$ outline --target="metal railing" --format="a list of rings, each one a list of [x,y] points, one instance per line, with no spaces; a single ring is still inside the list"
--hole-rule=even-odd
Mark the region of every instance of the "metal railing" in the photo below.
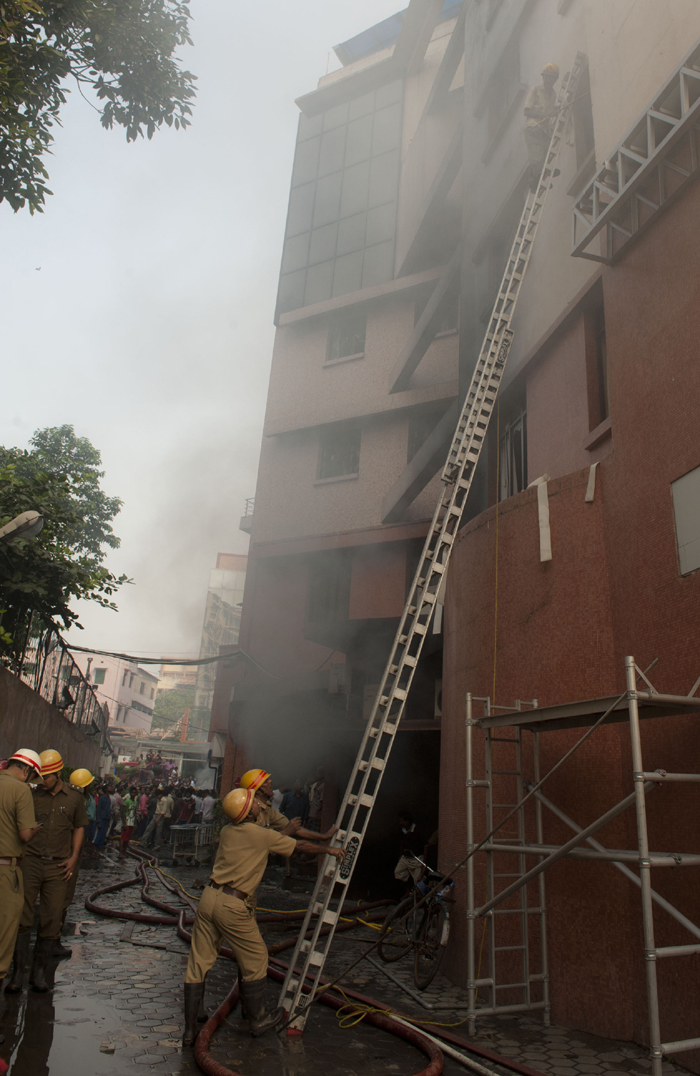
[[[35,633],[30,628],[24,651],[17,665],[12,670],[21,680],[64,715],[68,720],[89,732],[99,734],[102,744],[111,748],[107,732],[108,714],[103,708],[93,688],[74,660],[65,642],[55,628],[51,627]]]
[[[246,498],[245,505],[244,517],[248,516],[253,515],[254,509],[255,497]]]

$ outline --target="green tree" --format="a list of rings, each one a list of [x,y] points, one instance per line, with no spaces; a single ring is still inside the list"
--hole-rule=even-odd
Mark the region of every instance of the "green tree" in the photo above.
[[[116,124],[124,128],[128,142],[146,134],[149,139],[162,124],[180,129],[189,126],[195,76],[180,67],[176,52],[182,45],[191,44],[189,0],[0,0],[0,201],[7,200],[15,212],[27,204],[31,213],[42,211],[46,195],[52,193],[46,185],[48,174],[43,159],[53,141],[52,131],[68,93],[67,79],[72,76],[82,94],[82,86],[91,89],[98,100],[101,125],[108,130]]]
[[[182,717],[186,709],[193,707],[195,690],[194,685],[186,685],[159,693],[155,701],[152,724],[152,728],[171,729]]]
[[[24,511],[35,509],[44,517],[44,527],[37,538],[0,545],[0,606],[3,611],[2,628],[12,636],[11,650],[21,648],[29,614],[34,613],[44,622],[67,628],[79,624],[77,614],[69,605],[74,599],[85,598],[116,610],[111,598],[128,578],[112,574],[103,563],[108,550],[118,548],[120,543],[110,524],[123,504],[118,498],[108,497],[100,487],[102,475],[100,453],[87,438],[77,437],[71,425],[37,431],[31,440],[29,450],[0,447],[0,527]]]

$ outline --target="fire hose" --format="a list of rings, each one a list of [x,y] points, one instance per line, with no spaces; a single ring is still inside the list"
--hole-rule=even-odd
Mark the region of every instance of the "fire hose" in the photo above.
[[[414,1076],[440,1076],[443,1069],[443,1051],[480,1076],[496,1076],[491,1070],[439,1040],[444,1040],[522,1076],[543,1076],[534,1070],[468,1041],[441,1028],[438,1039],[424,1024],[389,1010],[380,1002],[349,988],[343,988],[341,998],[324,991],[316,1000],[336,1010],[346,1009],[350,1000],[356,1003],[359,1016],[375,1026],[409,1042],[426,1055],[429,1063]],[[138,861],[134,877],[95,890],[86,897],[85,908],[97,915],[149,924],[175,926],[179,937],[190,943],[192,934],[185,928],[195,920],[182,908],[177,909],[158,900],[149,893],[150,882],[146,868],[155,869],[162,885],[194,912],[195,900],[168,883],[154,857],[140,850],[131,849],[130,854]],[[199,1032],[195,1045],[195,1058],[200,1068],[209,1076],[241,1076],[212,1058],[209,1049],[213,1034],[238,1003],[239,988],[237,980],[230,992]],[[158,915],[121,911],[96,903],[96,898],[141,884],[140,899],[164,914]],[[293,946],[296,938],[269,945],[268,977],[283,982],[288,965],[272,956]],[[356,905],[349,913],[354,916],[339,924],[336,929],[343,932],[364,924],[356,914],[387,905],[388,900]],[[304,917],[305,911],[267,914],[256,917],[258,922],[280,924],[296,921]],[[234,953],[223,945],[219,955],[235,960]],[[305,992],[312,992],[310,984]]]

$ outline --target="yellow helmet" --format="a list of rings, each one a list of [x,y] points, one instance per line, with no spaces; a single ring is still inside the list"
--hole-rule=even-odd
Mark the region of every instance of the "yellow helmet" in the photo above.
[[[226,795],[223,801],[222,806],[224,812],[231,821],[236,824],[243,822],[249,813],[255,798],[255,793],[252,789],[239,788],[233,790]]]
[[[55,773],[60,773],[63,768],[63,760],[60,754],[56,750],[49,749],[40,753],[41,767],[41,774],[44,776]]]
[[[244,789],[249,789],[255,792],[271,777],[270,773],[261,769],[251,769],[244,774],[240,779],[240,787]]]
[[[541,73],[542,75],[549,74],[553,75],[557,80],[559,77],[559,68],[556,63],[550,62],[545,65]]]
[[[80,768],[73,771],[70,776],[70,784],[82,788],[87,788],[95,779],[88,769]]]

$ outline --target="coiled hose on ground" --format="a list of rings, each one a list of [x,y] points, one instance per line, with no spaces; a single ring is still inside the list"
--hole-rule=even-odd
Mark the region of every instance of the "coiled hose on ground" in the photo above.
[[[414,1076],[440,1076],[443,1070],[443,1050],[481,1076],[495,1076],[490,1069],[438,1041],[444,1040],[522,1076],[543,1076],[534,1070],[470,1042],[442,1028],[437,1033],[412,1019],[388,1010],[383,1003],[348,988],[343,988],[341,998],[327,991],[319,995],[318,1001],[337,1010],[347,1008],[349,998],[357,1004],[358,1014],[372,1024],[409,1042],[426,1055],[429,1063]],[[157,872],[159,880],[165,888],[194,911],[195,903],[187,894],[168,883],[154,857],[137,848],[131,848],[130,853],[137,862],[136,872],[132,878],[97,889],[86,897],[85,908],[97,915],[154,925],[176,926],[178,935],[189,944],[192,935],[186,928],[195,919],[182,908],[175,908],[158,900],[150,894],[149,866]],[[209,1049],[213,1034],[238,1003],[239,988],[237,980],[230,992],[200,1031],[195,1044],[195,1058],[200,1068],[209,1076],[241,1076],[212,1058]],[[96,903],[96,899],[141,884],[140,899],[163,914],[158,915],[120,911]],[[288,965],[272,956],[295,945],[296,937],[269,946],[270,961],[267,976],[283,982]],[[305,912],[280,913],[257,915],[257,922],[282,924],[303,919]],[[350,911],[351,915],[385,906],[388,900],[354,906]],[[350,930],[362,924],[362,920],[355,917],[337,925],[336,931]],[[222,946],[219,955],[234,960],[233,951]]]

